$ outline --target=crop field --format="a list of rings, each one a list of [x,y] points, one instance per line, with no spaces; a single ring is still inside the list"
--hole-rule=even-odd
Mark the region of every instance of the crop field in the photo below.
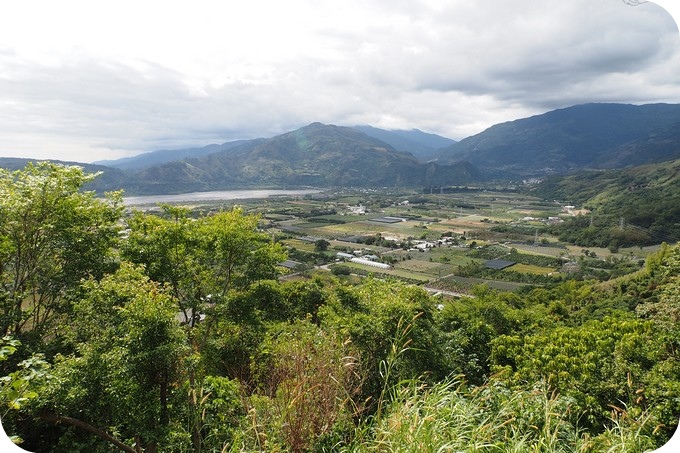
[[[565,248],[546,246],[531,244],[517,244],[513,243],[512,247],[522,252],[530,254],[541,255],[545,256],[558,257],[569,254],[569,250]],[[579,251],[580,254],[580,248]]]
[[[506,269],[507,270],[529,274],[542,275],[547,275],[551,273],[556,271],[556,269],[549,268],[532,265],[518,263]]]
[[[428,287],[439,288],[437,289],[456,291],[469,290],[476,285],[485,284],[491,288],[503,291],[514,291],[526,285],[525,284],[512,282],[491,280],[489,279],[474,278],[455,276],[447,276],[428,285]]]
[[[623,249],[616,254],[607,249],[589,249],[559,242],[558,237],[548,234],[549,218],[553,224],[567,215],[557,203],[547,202],[510,190],[468,189],[459,192],[445,193],[420,193],[416,191],[362,190],[347,189],[302,197],[245,201],[245,211],[262,214],[263,223],[294,255],[297,261],[305,262],[310,268],[317,267],[316,272],[327,272],[328,268],[320,265],[338,260],[337,252],[369,256],[392,266],[386,270],[349,262],[343,263],[361,275],[371,274],[399,278],[415,282],[467,291],[475,285],[483,283],[500,290],[516,290],[527,284],[543,284],[560,275],[570,276],[574,265],[579,266],[592,262],[602,278],[612,273],[597,263],[605,259],[636,260],[650,252],[639,248]],[[502,259],[511,252],[518,253],[519,262],[497,274],[486,268],[486,259]],[[561,274],[561,266],[546,266],[540,262],[546,257],[559,258],[572,264],[568,274]],[[320,252],[313,241],[300,239],[309,236],[329,241],[327,251]]]
[[[362,271],[368,275],[389,276],[398,277],[421,282],[421,283],[425,283],[431,280],[429,276],[419,273],[397,268],[387,269],[379,269],[374,267],[352,262],[344,263],[352,269]]]
[[[290,239],[282,241],[283,244],[289,247],[292,247],[296,249],[308,252],[315,252],[315,244],[313,243],[300,240],[296,239]]]

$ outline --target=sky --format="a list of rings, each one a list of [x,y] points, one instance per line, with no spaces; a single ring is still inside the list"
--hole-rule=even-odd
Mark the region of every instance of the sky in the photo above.
[[[388,129],[418,129],[459,140],[499,123],[587,102],[652,103],[680,103],[680,41],[677,0],[660,0],[631,7],[621,0],[329,0],[167,1],[25,1],[0,4],[0,157],[25,157],[86,162],[130,156],[159,149],[191,148],[239,139],[274,136],[316,121],[344,126],[367,125]]]

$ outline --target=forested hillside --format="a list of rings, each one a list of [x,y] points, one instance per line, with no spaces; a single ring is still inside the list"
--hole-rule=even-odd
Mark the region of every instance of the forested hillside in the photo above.
[[[680,106],[676,104],[653,104],[643,105],[592,103],[569,107],[522,119],[497,124],[476,135],[464,139],[442,150],[438,158],[443,161],[468,161],[479,168],[483,174],[499,179],[508,179],[563,174],[585,169],[622,168],[628,166],[659,162],[678,158],[680,154],[679,138]]]
[[[40,452],[358,451],[523,451],[640,452],[663,445],[675,431],[680,415],[680,323],[680,245],[662,246],[637,273],[604,283],[575,280],[508,293],[477,285],[471,295],[447,300],[430,297],[423,289],[400,282],[368,278],[353,287],[324,272],[309,280],[280,282],[277,277],[286,250],[258,227],[260,219],[237,208],[205,215],[166,205],[160,214],[136,212],[126,216],[118,192],[101,199],[79,189],[92,178],[78,168],[41,164],[13,172],[0,170],[0,291],[2,342],[0,349],[0,398],[3,429],[25,450]]]
[[[131,175],[127,187],[131,192],[143,194],[174,193],[254,187],[310,186],[321,187],[417,187],[445,184],[451,181],[465,183],[477,180],[476,168],[466,163],[451,165],[419,162],[413,155],[395,150],[389,145],[352,128],[314,123],[302,128],[262,141],[250,141],[226,151],[145,168]]]
[[[617,247],[629,245],[640,245],[680,240],[680,232],[680,159],[660,163],[618,170],[581,172],[574,175],[548,178],[532,189],[532,193],[547,199],[561,200],[565,204],[576,204],[592,211],[589,215],[576,218],[554,228],[561,239],[584,246]]]

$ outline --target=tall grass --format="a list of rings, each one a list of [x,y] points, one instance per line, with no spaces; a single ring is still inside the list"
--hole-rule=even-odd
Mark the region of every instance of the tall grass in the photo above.
[[[574,421],[578,418],[571,412],[572,400],[549,390],[547,385],[540,383],[530,390],[513,390],[500,381],[492,381],[486,385],[469,389],[461,377],[451,378],[439,383],[429,385],[418,379],[403,380],[395,383],[391,377],[401,358],[409,348],[408,336],[413,324],[399,324],[398,333],[393,342],[390,354],[381,366],[381,373],[385,383],[375,415],[358,427],[352,443],[335,451],[352,452],[472,452],[563,453],[572,452],[585,453],[644,452],[655,448],[649,418],[644,414],[635,420],[623,409],[613,410],[610,427],[603,427],[603,432],[594,436],[580,429]]]
[[[373,425],[356,438],[356,442],[343,450],[349,452],[498,452],[574,452],[585,453],[644,452],[656,447],[648,432],[647,419],[632,420],[625,414],[618,414],[612,418],[612,426],[595,437],[581,430],[570,421],[570,401],[540,387],[530,391],[512,391],[500,385],[489,385],[467,390],[459,380],[452,379],[429,387],[412,380],[408,385],[402,384],[398,391],[398,398],[390,404],[384,416],[375,420]]]

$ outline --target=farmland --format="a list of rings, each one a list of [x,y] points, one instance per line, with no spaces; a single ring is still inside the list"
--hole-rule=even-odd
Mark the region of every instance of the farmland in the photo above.
[[[296,197],[281,197],[266,199],[240,200],[235,203],[193,206],[197,211],[227,209],[237,203],[247,212],[258,214],[261,219],[261,228],[286,247],[291,260],[302,265],[286,272],[308,278],[319,272],[330,272],[334,266],[343,265],[354,275],[399,279],[433,289],[468,294],[475,285],[482,284],[501,290],[517,291],[526,286],[547,285],[570,279],[597,279],[601,280],[637,270],[640,261],[655,248],[631,248],[618,250],[614,253],[607,249],[588,250],[571,244],[563,243],[549,233],[550,226],[561,222],[572,215],[558,202],[547,202],[510,188],[474,188],[463,187],[434,190],[429,193],[405,190],[377,190],[361,189],[328,191]],[[349,255],[391,265],[389,269],[381,269],[358,262],[351,262]],[[502,269],[487,267],[494,260],[509,260],[512,264]]]

